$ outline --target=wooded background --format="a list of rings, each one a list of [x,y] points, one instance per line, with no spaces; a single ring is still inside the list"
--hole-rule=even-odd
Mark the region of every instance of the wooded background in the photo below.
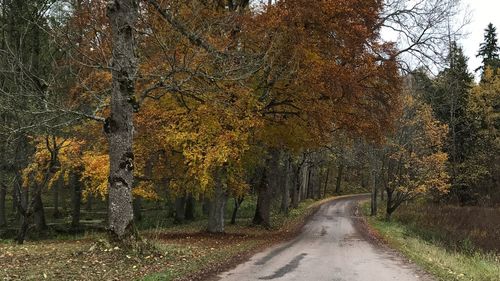
[[[1,0],[0,17],[0,235],[23,243],[27,235],[45,235],[51,230],[74,231],[104,227],[119,241],[135,240],[135,223],[144,219],[143,211],[154,209],[165,218],[172,218],[178,223],[206,215],[208,232],[224,232],[225,217],[236,223],[238,207],[244,202],[253,201],[253,224],[271,227],[271,211],[286,213],[307,198],[320,198],[347,190],[364,190],[372,193],[372,212],[376,214],[378,197],[384,199],[388,220],[401,203],[420,197],[435,204],[496,206],[500,203],[499,170],[499,122],[500,65],[495,26],[488,26],[477,56],[483,57],[480,82],[475,82],[458,41],[462,26],[451,26],[449,21],[461,13],[458,0],[429,0],[413,3],[401,0],[379,1],[352,0],[342,1],[279,0],[262,3],[233,0],[144,1],[132,0]],[[400,35],[397,42],[386,41],[379,33],[386,28]]]

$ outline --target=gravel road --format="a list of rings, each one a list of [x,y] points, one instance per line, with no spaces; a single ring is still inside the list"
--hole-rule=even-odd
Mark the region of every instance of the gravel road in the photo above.
[[[368,196],[352,196],[335,200],[325,204],[319,210],[305,226],[303,231],[295,240],[273,247],[253,256],[250,260],[227,272],[222,273],[218,277],[223,281],[280,280],[315,281],[379,281],[394,280],[403,281],[432,280],[414,265],[407,262],[398,254],[384,246],[375,245],[361,230],[354,208],[359,200],[366,200]]]

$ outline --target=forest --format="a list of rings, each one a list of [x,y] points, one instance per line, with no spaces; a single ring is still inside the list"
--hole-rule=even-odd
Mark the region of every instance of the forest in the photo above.
[[[172,262],[183,272],[148,280],[201,280],[189,275],[220,263],[204,260],[191,268],[188,261],[176,265],[177,259],[197,260],[196,251],[208,259],[230,260],[238,251],[251,253],[297,232],[303,222],[334,195],[366,194],[366,202],[357,207],[364,210],[369,225],[406,224],[447,236],[446,249],[469,248],[494,257],[494,275],[500,276],[500,136],[500,49],[494,24],[475,31],[485,34],[483,42],[477,46],[477,56],[482,62],[478,69],[471,70],[461,42],[468,19],[462,20],[464,8],[459,0],[354,0],[334,1],[282,0],[272,1],[226,0],[0,0],[0,280],[83,280],[140,278],[166,270],[159,264]],[[122,265],[92,276],[81,272],[82,257],[75,269],[24,268],[23,259],[34,264],[51,256],[78,260],[88,249],[88,260],[126,260]],[[444,276],[442,280],[496,280],[492,279],[452,279]],[[73,248],[80,240],[84,251]]]

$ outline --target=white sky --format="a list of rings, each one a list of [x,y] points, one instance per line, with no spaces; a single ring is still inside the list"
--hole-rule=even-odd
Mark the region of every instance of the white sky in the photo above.
[[[469,69],[472,71],[476,69],[481,63],[481,58],[475,58],[479,48],[479,44],[483,41],[484,35],[484,30],[490,22],[497,28],[497,35],[500,36],[500,0],[462,0],[464,5],[467,6],[471,13],[471,22],[466,28],[468,35],[463,39],[460,42],[464,49],[465,54],[469,59]]]

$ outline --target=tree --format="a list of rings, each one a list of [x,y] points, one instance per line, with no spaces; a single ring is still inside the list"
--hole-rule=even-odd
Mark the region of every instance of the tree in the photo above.
[[[448,175],[446,170],[447,154],[442,151],[446,133],[448,128],[434,118],[431,107],[421,101],[410,93],[405,94],[403,114],[398,120],[395,132],[389,135],[387,142],[382,149],[383,161],[388,162],[385,174],[385,188],[387,195],[386,217],[389,221],[392,214],[402,203],[429,192],[445,193],[449,190]]]
[[[5,204],[6,200],[7,188],[6,184],[2,181],[0,184],[0,228],[1,228],[7,225],[6,214],[6,208]]]
[[[44,229],[44,210],[41,195],[44,184],[21,188],[22,184],[21,173],[29,165],[29,161],[34,152],[31,140],[43,135],[55,134],[62,126],[70,124],[75,120],[71,118],[64,118],[62,112],[52,111],[51,105],[61,102],[60,91],[61,87],[55,81],[61,82],[62,75],[56,69],[56,62],[61,56],[63,52],[62,48],[57,48],[55,40],[51,35],[53,29],[61,23],[60,19],[52,11],[57,8],[56,1],[37,0],[23,1],[2,1],[0,18],[2,35],[0,47],[1,81],[0,96],[2,123],[0,131],[2,142],[10,153],[6,153],[3,163],[2,175],[10,179],[15,206],[21,219],[18,243],[23,243],[24,235],[33,214],[39,229]],[[31,192],[32,201],[28,200]]]
[[[460,38],[463,34],[463,27],[468,23],[469,19],[468,14],[464,17],[461,10],[461,0],[428,0],[418,1],[396,0],[389,1],[382,1],[382,9],[380,17],[378,19],[377,26],[382,28],[388,34],[392,35],[396,38],[397,50],[396,56],[400,67],[403,71],[411,73],[414,69],[414,65],[428,69],[432,68],[431,66],[443,67],[447,61],[447,54],[442,51],[448,48],[450,38]],[[456,19],[461,15],[462,23]]]
[[[133,215],[132,192],[134,177],[134,162],[133,143],[134,127],[133,114],[136,109],[135,86],[137,58],[135,33],[139,2],[135,0],[116,0],[108,2],[107,11],[112,33],[112,83],[110,116],[106,120],[104,128],[108,138],[109,148],[109,227],[112,238],[121,242],[129,240],[135,240],[135,234]]]
[[[470,143],[471,148],[469,153],[463,164],[464,168],[464,181],[477,193],[481,195],[482,204],[491,204],[498,203],[500,199],[500,189],[498,191],[500,170],[499,162],[500,148],[499,136],[500,122],[499,118],[500,98],[500,74],[495,75],[493,70],[488,66],[483,73],[483,79],[481,83],[473,88],[467,102],[467,114],[471,123],[472,131]]]
[[[496,27],[490,22],[487,27],[484,31],[485,32],[484,37],[484,41],[480,44],[480,48],[476,57],[482,57],[482,66],[478,67],[475,71],[481,70],[484,72],[486,68],[491,67],[495,74],[500,65],[500,58],[499,56],[500,48],[498,45],[498,40],[496,31]]]
[[[470,122],[466,113],[467,106],[467,102],[473,82],[473,75],[468,71],[467,60],[463,53],[462,48],[457,45],[455,41],[451,43],[448,59],[449,66],[441,72],[435,80],[435,91],[425,93],[426,100],[432,106],[438,120],[448,125],[449,129],[449,134],[444,149],[448,153],[450,162],[450,174],[452,181],[452,188],[450,195],[458,199],[462,204],[472,200],[470,186],[467,185],[463,179],[462,163],[470,152],[471,146],[469,143],[471,133]]]
[[[265,61],[264,71],[258,73],[256,84],[260,85],[255,93],[262,104],[263,128],[257,132],[257,143],[264,143],[267,151],[278,150],[290,151],[298,157],[307,150],[316,151],[331,142],[334,134],[341,130],[350,135],[360,137],[377,138],[384,129],[390,126],[398,105],[396,93],[399,84],[393,45],[382,41],[379,36],[376,24],[380,9],[378,2],[347,1],[341,5],[335,2],[294,1],[279,1],[266,9],[266,13],[256,16],[252,28],[243,42],[264,48],[271,46]],[[314,197],[319,189],[318,176],[320,168],[315,161],[307,161],[296,170],[298,189],[292,193],[292,206],[297,204],[299,198]],[[270,200],[262,198],[268,196],[270,186],[264,181],[259,187],[259,209],[268,210]],[[253,221],[268,224],[267,219],[257,219]],[[346,19],[357,23],[344,24]],[[274,171],[266,171],[267,178]]]

